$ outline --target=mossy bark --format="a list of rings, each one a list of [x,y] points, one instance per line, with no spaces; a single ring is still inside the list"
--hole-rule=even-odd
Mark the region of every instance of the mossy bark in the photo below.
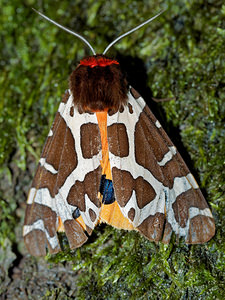
[[[151,1],[94,1],[90,0],[33,2],[33,0],[12,1],[1,0],[0,25],[1,50],[0,95],[0,161],[1,165],[0,174],[1,181],[0,198],[0,294],[8,299],[22,299],[27,295],[28,299],[208,299],[224,299],[224,276],[225,272],[224,259],[224,232],[225,224],[224,215],[225,181],[224,164],[225,142],[224,136],[225,94],[225,7],[222,1],[187,1],[183,0]],[[173,239],[168,246],[151,243],[135,232],[119,231],[103,224],[97,228],[87,244],[75,251],[69,251],[65,241],[65,251],[44,261],[28,258],[22,239],[22,227],[26,197],[37,160],[61,98],[68,86],[68,77],[81,58],[90,54],[89,50],[81,41],[57,28],[42,19],[31,10],[33,6],[65,26],[84,35],[99,53],[116,37],[163,9],[167,8],[164,14],[147,26],[115,45],[107,55],[117,57],[127,72],[131,84],[141,93],[163,125],[196,177],[213,212],[216,222],[216,235],[208,244],[188,246],[181,240],[178,245]],[[156,98],[175,98],[157,105],[151,100],[152,96]]]

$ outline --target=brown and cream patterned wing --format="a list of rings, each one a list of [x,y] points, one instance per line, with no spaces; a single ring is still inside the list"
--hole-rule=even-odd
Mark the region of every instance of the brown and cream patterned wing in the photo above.
[[[113,114],[108,117],[108,128],[109,154],[116,199],[124,216],[130,220],[136,229],[149,239],[157,241],[161,240],[165,243],[169,242],[173,230],[178,237],[184,237],[186,243],[202,243],[207,241],[215,234],[215,227],[213,218],[210,210],[193,176],[190,172],[173,144],[152,113],[138,93],[132,87],[128,96],[129,100],[128,105],[123,111]]]
[[[51,253],[56,253],[61,250],[57,235],[58,222],[60,217],[71,248],[75,248],[81,246],[87,239],[85,230],[90,234],[96,223],[98,217],[100,204],[97,195],[99,187],[101,175],[101,169],[100,165],[101,153],[100,133],[98,131],[96,115],[86,113],[80,114],[74,106],[72,97],[68,92],[60,105],[53,124],[44,147],[40,161],[29,193],[25,218],[24,229],[24,239],[27,249],[32,255],[41,256],[46,254],[46,245]]]

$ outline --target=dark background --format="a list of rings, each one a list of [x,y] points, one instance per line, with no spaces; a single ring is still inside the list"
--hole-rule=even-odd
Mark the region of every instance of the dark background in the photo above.
[[[224,136],[225,96],[225,6],[222,1],[188,1],[182,0],[172,1],[96,1],[92,0],[62,1],[8,1],[0,0],[0,69],[0,165],[0,299],[224,299],[224,253],[225,249],[224,236],[224,195],[225,185],[224,164],[225,142]],[[173,238],[169,246],[151,243],[135,232],[120,231],[105,225],[98,226],[86,245],[75,251],[69,251],[63,236],[62,241],[65,245],[65,251],[55,256],[37,259],[28,255],[23,243],[22,228],[27,195],[40,153],[61,98],[68,86],[68,76],[83,57],[91,54],[89,50],[80,40],[50,24],[32,11],[32,6],[61,24],[85,36],[97,52],[101,53],[113,39],[166,8],[166,12],[150,24],[122,40],[110,49],[107,55],[118,58],[127,73],[131,84],[140,92],[165,128],[198,181],[207,200],[212,209],[216,224],[216,235],[211,241],[203,245],[188,246],[182,240],[177,244]],[[173,100],[156,104],[151,98],[175,98]]]

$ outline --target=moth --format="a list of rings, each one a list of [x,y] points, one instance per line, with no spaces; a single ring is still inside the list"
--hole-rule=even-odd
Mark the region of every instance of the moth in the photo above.
[[[35,256],[45,256],[47,247],[51,254],[61,251],[57,231],[65,231],[71,249],[79,247],[85,243],[97,224],[105,222],[119,229],[136,230],[151,241],[169,243],[173,231],[178,238],[183,237],[186,243],[194,244],[206,242],[211,239],[215,232],[215,226],[212,214],[202,194],[196,181],[175,147],[139,93],[129,85],[118,61],[107,57],[105,54],[112,45],[122,37],[146,24],[159,15],[157,15],[117,39],[106,48],[102,55],[97,55],[89,43],[82,37],[85,42],[93,52],[93,56],[84,58],[70,76],[70,87],[61,102],[53,124],[49,132],[28,197],[23,232],[25,244],[29,252]],[[62,28],[62,26],[39,13],[45,18]],[[73,34],[81,38],[77,33]]]

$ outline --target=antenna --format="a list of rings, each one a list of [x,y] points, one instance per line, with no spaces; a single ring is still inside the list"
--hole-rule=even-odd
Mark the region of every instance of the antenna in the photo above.
[[[77,33],[65,27],[54,21],[40,12],[33,8],[32,8],[34,11],[48,21],[52,23],[60,28],[73,35],[77,37],[83,41],[85,43],[86,43],[91,50],[94,56],[95,54],[96,56],[96,52],[95,51],[88,41],[83,37]]]
[[[158,13],[158,14],[153,17],[152,17],[139,25],[127,32],[123,34],[118,37],[112,42],[107,46],[103,53],[104,56],[109,49],[110,48],[117,42],[124,37],[135,31],[152,21],[164,12],[166,10],[162,10],[162,11]]]

